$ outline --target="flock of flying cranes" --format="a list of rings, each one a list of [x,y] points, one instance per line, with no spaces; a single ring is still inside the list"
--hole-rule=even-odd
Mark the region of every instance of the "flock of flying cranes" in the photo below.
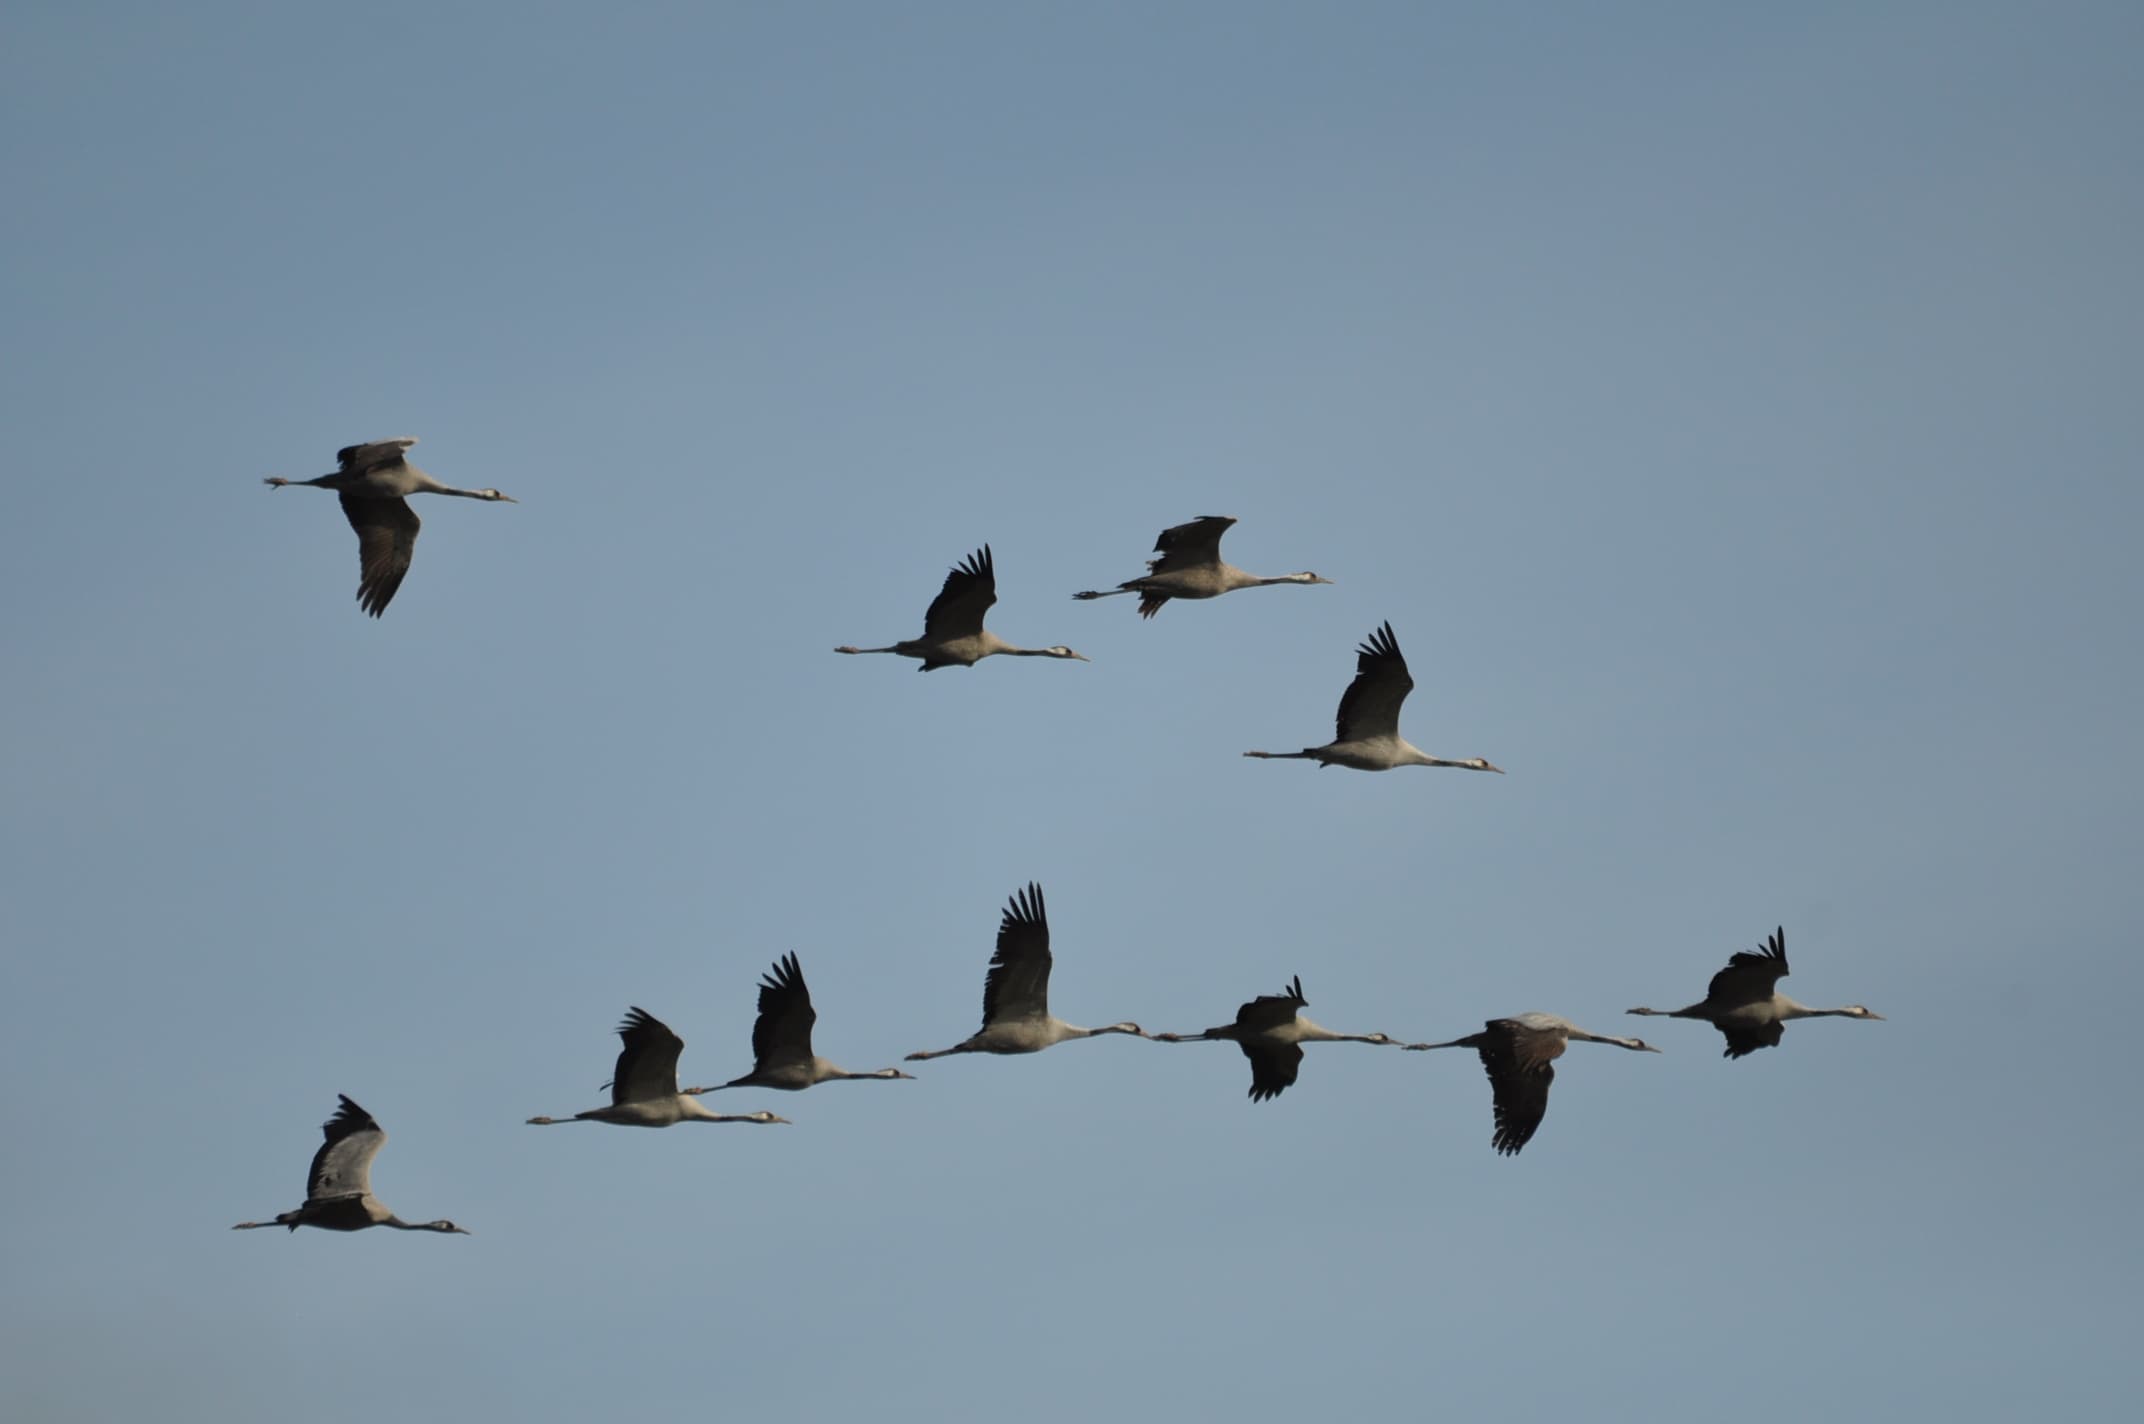
[[[1422,1050],[1474,1048],[1491,1082],[1495,1152],[1516,1155],[1534,1135],[1545,1115],[1555,1061],[1574,1040],[1658,1053],[1642,1039],[1595,1034],[1553,1014],[1526,1013],[1490,1020],[1481,1031],[1441,1043],[1402,1043],[1386,1034],[1335,1034],[1301,1015],[1307,1004],[1299,975],[1282,991],[1242,1003],[1232,1021],[1197,1033],[1150,1033],[1131,1021],[1086,1029],[1054,1017],[1047,1003],[1053,957],[1042,889],[1033,883],[1013,895],[1003,914],[985,980],[983,1025],[949,1049],[910,1053],[907,1062],[965,1053],[1027,1054],[1071,1040],[1119,1034],[1160,1042],[1234,1041],[1250,1064],[1252,1101],[1274,1098],[1296,1082],[1306,1042],[1352,1042]],[[610,1083],[611,1103],[562,1118],[532,1116],[531,1126],[589,1122],[656,1128],[687,1122],[787,1124],[772,1112],[716,1114],[699,1100],[707,1092],[746,1087],[799,1091],[827,1081],[913,1079],[896,1067],[852,1073],[813,1052],[816,1015],[798,957],[779,958],[759,984],[751,1071],[721,1084],[680,1088],[677,1070],[684,1040],[637,1005],[616,1030],[623,1042]],[[335,490],[360,543],[360,606],[377,618],[407,576],[420,523],[405,498],[420,492],[513,503],[496,489],[465,490],[443,485],[405,458],[415,438],[397,438],[339,450],[337,472],[310,480],[267,479],[270,486],[301,485]],[[1339,702],[1334,741],[1295,752],[1246,751],[1246,757],[1301,759],[1373,772],[1417,765],[1501,772],[1484,759],[1444,760],[1427,756],[1398,735],[1399,710],[1414,685],[1388,621],[1357,648],[1357,672]],[[387,1137],[375,1118],[343,1095],[309,1170],[305,1202],[267,1222],[241,1222],[232,1229],[312,1226],[345,1232],[380,1226],[468,1235],[451,1221],[404,1222],[371,1194],[369,1167]],[[1787,1021],[1811,1017],[1882,1018],[1863,1006],[1811,1009],[1776,991],[1789,971],[1781,928],[1755,952],[1737,952],[1711,979],[1704,999],[1680,1009],[1633,1008],[1629,1014],[1702,1020],[1720,1030],[1730,1059],[1780,1044]],[[994,562],[987,544],[952,570],[926,612],[923,636],[879,648],[838,647],[843,654],[888,653],[918,659],[924,672],[1004,654],[1087,660],[1068,647],[1016,648],[982,627],[996,596]],[[1109,589],[1077,592],[1080,601],[1137,592],[1141,618],[1150,618],[1172,599],[1207,599],[1250,586],[1330,584],[1312,572],[1260,578],[1222,562],[1218,545],[1234,518],[1207,516],[1162,531],[1146,574]]]

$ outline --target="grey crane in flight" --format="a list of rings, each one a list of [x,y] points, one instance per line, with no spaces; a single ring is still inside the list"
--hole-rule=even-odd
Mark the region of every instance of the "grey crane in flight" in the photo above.
[[[1193,1034],[1160,1033],[1151,1036],[1158,1042],[1235,1041],[1250,1064],[1253,1079],[1247,1095],[1255,1102],[1273,1098],[1296,1082],[1303,1057],[1304,1042],[1353,1042],[1393,1046],[1398,1042],[1382,1032],[1363,1035],[1334,1033],[1299,1014],[1307,1004],[1298,975],[1281,994],[1260,996],[1239,1006],[1234,1022]]]
[[[271,1221],[251,1221],[235,1224],[234,1230],[259,1229],[281,1225],[293,1232],[302,1225],[347,1233],[382,1225],[402,1230],[471,1234],[446,1219],[423,1222],[403,1222],[371,1193],[370,1166],[388,1136],[373,1117],[346,1095],[339,1095],[339,1108],[323,1126],[324,1144],[316,1151],[308,1171],[306,1200],[299,1208],[279,1214]]]
[[[912,1079],[913,1075],[891,1067],[871,1072],[850,1072],[813,1053],[812,1034],[817,1017],[797,956],[793,952],[777,960],[761,981],[752,1040],[755,1062],[751,1071],[716,1088],[759,1087],[795,1091],[829,1080]]]
[[[1336,765],[1366,771],[1383,771],[1410,765],[1457,768],[1500,773],[1502,769],[1481,758],[1446,760],[1429,756],[1399,736],[1398,723],[1402,704],[1415,686],[1388,620],[1357,648],[1357,672],[1338,705],[1335,740],[1325,745],[1286,753],[1248,751],[1245,756],[1264,759],[1310,759],[1324,766]]]
[[[1223,562],[1219,550],[1220,539],[1238,520],[1228,516],[1202,516],[1162,531],[1153,547],[1158,557],[1148,561],[1148,573],[1106,590],[1087,590],[1072,595],[1075,600],[1091,600],[1128,593],[1140,594],[1139,615],[1150,619],[1171,599],[1210,599],[1235,590],[1262,586],[1330,584],[1331,580],[1310,572],[1268,577],[1257,576]]]
[[[867,648],[843,645],[834,650],[846,654],[888,653],[921,660],[921,672],[949,666],[971,667],[983,658],[994,655],[1035,656],[1091,661],[1063,644],[1031,649],[1013,646],[983,627],[984,616],[997,599],[993,555],[987,544],[949,571],[940,592],[927,609],[923,636],[885,647]]]
[[[1661,1051],[1640,1039],[1595,1035],[1556,1015],[1533,1012],[1488,1021],[1481,1032],[1447,1042],[1404,1045],[1410,1052],[1455,1047],[1476,1048],[1492,1088],[1495,1128],[1491,1145],[1501,1155],[1517,1154],[1533,1136],[1545,1117],[1549,1088],[1555,1076],[1553,1064],[1571,1040],[1609,1044],[1630,1050],[1656,1053]]]
[[[911,1052],[905,1061],[920,1061],[960,1053],[1024,1054],[1036,1052],[1064,1041],[1110,1034],[1146,1035],[1138,1024],[1126,1021],[1095,1029],[1070,1025],[1050,1013],[1047,996],[1053,961],[1043,891],[1033,882],[1023,891],[1016,892],[1002,914],[994,952],[986,974],[982,1028],[962,1042],[944,1050]]]
[[[635,1005],[617,1029],[623,1045],[613,1071],[611,1104],[560,1118],[537,1116],[526,1120],[530,1125],[559,1125],[581,1121],[658,1128],[682,1122],[785,1124],[789,1121],[766,1111],[737,1115],[716,1114],[702,1105],[695,1096],[710,1089],[697,1087],[680,1091],[676,1069],[684,1041],[663,1023]]]
[[[1680,1009],[1666,1011],[1642,1007],[1629,1010],[1629,1014],[1706,1020],[1722,1033],[1726,1044],[1723,1056],[1734,1059],[1781,1043],[1787,1020],[1831,1016],[1881,1021],[1883,1016],[1857,1004],[1834,1008],[1809,1008],[1776,991],[1777,981],[1789,974],[1782,925],[1756,952],[1735,952],[1727,965],[1712,977],[1704,1000]]]
[[[337,452],[338,471],[306,481],[269,476],[264,482],[272,487],[303,486],[336,490],[345,516],[359,538],[361,576],[357,599],[367,614],[381,616],[409,571],[421,521],[407,503],[407,496],[424,493],[465,497],[494,502],[518,502],[495,489],[468,490],[444,485],[406,459],[406,451],[418,442],[411,436],[347,446]]]

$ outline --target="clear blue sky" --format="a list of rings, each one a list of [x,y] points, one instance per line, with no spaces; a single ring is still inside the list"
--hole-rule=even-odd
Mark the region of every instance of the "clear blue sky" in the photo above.
[[[0,912],[7,1202],[0,1214],[0,1414],[21,1420],[1093,1418],[1377,1411],[1694,1420],[1835,1417],[2086,1417],[2134,1403],[2140,1157],[2124,1028],[2144,988],[2136,966],[2144,328],[2143,12],[2131,5],[72,5],[21,3],[0,24],[9,551],[0,568]],[[1048,890],[1063,1016],[1197,1030],[1299,973],[1324,1024],[1441,1039],[1526,1008],[1661,1042],[1661,1058],[1574,1047],[1541,1135],[1514,1161],[1490,1153],[1488,1089],[1469,1058],[1330,1046],[1280,1101],[1252,1106],[1235,1049],[1114,1040],[920,1065],[919,1080],[711,1100],[787,1113],[794,1128],[532,1131],[521,1120],[598,1104],[628,1003],[683,1033],[688,1079],[743,1072],[756,976],[795,949],[818,993],[821,1052],[866,1069],[971,1032],[1000,905],[1030,878]],[[326,471],[337,445],[408,432],[441,479],[516,494],[519,506],[430,500],[416,568],[383,621],[356,610],[354,543],[329,496],[259,482]],[[1361,775],[1237,755],[1323,740],[1357,640],[1388,617],[1413,663],[1412,739],[1510,772]],[[290,1208],[337,1091],[390,1128],[375,1186],[406,1217],[452,1216],[474,1236],[230,1234],[228,1224]],[[1693,999],[1726,955],[1785,923],[1801,1000],[1872,1005],[1890,1021],[1797,1025],[1781,1049],[1729,1064],[1710,1029],[1620,1012]],[[911,636],[946,567],[987,539],[1000,569],[999,633],[1090,655],[932,673],[828,651]],[[1235,562],[1337,580],[1136,614],[1065,595],[1134,574],[1163,524],[1232,513]]]

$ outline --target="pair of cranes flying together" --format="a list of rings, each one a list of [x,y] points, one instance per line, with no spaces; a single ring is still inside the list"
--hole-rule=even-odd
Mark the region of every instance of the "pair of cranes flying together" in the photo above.
[[[1032,649],[1010,646],[982,626],[986,612],[996,601],[995,567],[988,544],[949,571],[940,592],[927,609],[923,636],[884,647],[864,648],[844,644],[834,651],[846,654],[885,653],[920,659],[923,672],[949,666],[970,666],[990,655],[1040,656],[1091,661],[1063,645]],[[1324,584],[1332,581],[1310,572],[1263,578],[1227,564],[1219,555],[1220,538],[1237,520],[1223,516],[1204,516],[1164,530],[1154,546],[1160,557],[1148,561],[1148,573],[1109,590],[1089,590],[1072,595],[1082,601],[1130,593],[1140,594],[1139,615],[1149,619],[1172,598],[1209,599],[1237,589],[1282,584]]]
[[[993,555],[987,544],[949,572],[939,593],[926,611],[924,635],[884,647],[864,648],[844,644],[834,650],[846,654],[884,653],[919,659],[921,672],[951,666],[970,667],[989,655],[1037,656],[1091,661],[1063,644],[1031,649],[1012,646],[984,628],[984,616],[997,599]],[[1109,590],[1089,590],[1072,595],[1078,601],[1138,592],[1140,616],[1150,618],[1171,599],[1208,599],[1242,588],[1287,584],[1324,584],[1332,581],[1310,572],[1266,578],[1252,575],[1221,560],[1219,539],[1237,520],[1223,516],[1204,516],[1163,531],[1154,547],[1160,556],[1148,562],[1148,573]]]
[[[617,1031],[624,1043],[611,1079],[612,1104],[561,1118],[542,1116],[526,1119],[530,1125],[557,1125],[579,1120],[636,1126],[666,1127],[683,1121],[785,1123],[789,1120],[764,1112],[739,1115],[715,1115],[698,1102],[699,1095],[731,1088],[755,1087],[797,1092],[827,1080],[909,1079],[913,1076],[894,1068],[853,1073],[814,1053],[812,1039],[817,1014],[795,953],[778,960],[759,985],[758,1010],[752,1034],[754,1065],[750,1072],[721,1084],[680,1089],[676,1070],[683,1039],[636,1005]]]

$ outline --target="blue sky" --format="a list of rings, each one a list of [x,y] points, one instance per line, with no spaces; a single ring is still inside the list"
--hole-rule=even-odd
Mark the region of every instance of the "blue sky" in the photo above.
[[[775,1420],[1409,1409],[1710,1419],[1739,1391],[1747,1420],[2105,1410],[2134,1398],[2139,1153],[2122,1044],[2093,1001],[2134,1002],[2137,849],[2144,214],[2136,9],[2121,5],[1245,5],[15,6],[0,25],[11,548],[1,571],[0,918],[10,1203],[0,1223],[0,1414],[36,1420],[559,1419],[681,1408]],[[1517,1160],[1490,1153],[1488,1087],[1465,1055],[1314,1048],[1295,1089],[1254,1107],[1235,1049],[1118,1040],[919,1065],[918,1080],[711,1099],[793,1116],[796,1127],[530,1132],[521,1119],[596,1105],[628,1003],[676,1027],[695,1081],[743,1072],[757,975],[794,949],[817,992],[820,1052],[864,1070],[972,1032],[999,907],[1030,878],[1047,889],[1065,1018],[1197,1030],[1298,973],[1323,1024],[1442,1039],[1527,1008],[1660,1042],[1661,1058],[1574,1046],[1541,1134]],[[416,568],[381,622],[357,612],[354,544],[330,497],[258,482],[324,472],[337,445],[409,432],[442,480],[507,490],[519,506],[429,500]],[[1389,618],[1413,664],[1412,740],[1510,772],[1349,774],[1237,755],[1323,740],[1357,640]],[[1723,958],[1783,922],[1803,1001],[1870,1004],[1889,1022],[1800,1024],[1780,1049],[1728,1064],[1709,1028],[1620,1013],[1693,1000]],[[404,1217],[460,1220],[470,1238],[227,1232],[290,1206],[337,1091],[389,1127],[374,1185]],[[1136,574],[1157,529],[1206,512],[1235,514],[1234,562],[1336,580],[1136,614],[1065,595]],[[911,636],[948,565],[991,542],[1003,637],[1087,653],[932,673],[828,651]]]

